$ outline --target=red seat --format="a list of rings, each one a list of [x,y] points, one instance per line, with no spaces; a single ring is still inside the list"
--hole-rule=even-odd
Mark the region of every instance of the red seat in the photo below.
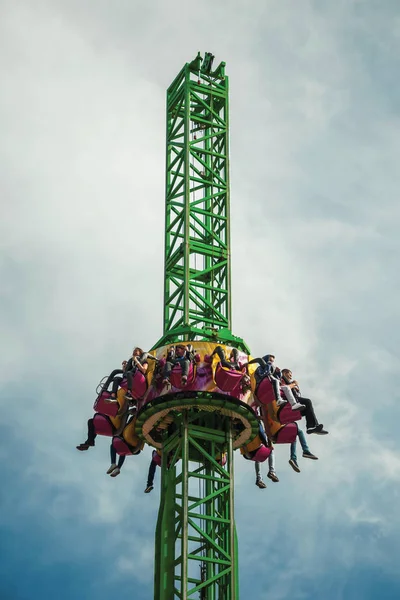
[[[265,405],[269,404],[275,400],[275,396],[272,384],[268,377],[265,377],[256,388],[255,394],[260,403]]]
[[[118,436],[113,436],[112,444],[118,455],[124,456],[131,455],[135,455],[141,453],[141,445],[135,449],[132,448],[122,437]]]
[[[109,436],[109,437],[113,436],[115,430],[108,416],[102,414],[96,413],[93,418],[93,422],[96,434],[99,435]]]
[[[295,421],[301,420],[302,416],[300,410],[293,410],[288,402],[279,407],[278,412],[278,418],[280,423],[285,424],[291,423]]]
[[[251,460],[258,462],[263,462],[268,459],[272,451],[272,447],[266,447],[265,445],[261,445],[252,457]]]
[[[96,400],[93,407],[96,412],[113,417],[115,417],[118,411],[119,407],[118,402],[111,402],[113,403],[106,402],[106,399],[110,399],[112,393],[104,391],[100,395]]]
[[[275,444],[291,443],[295,441],[297,437],[298,429],[297,424],[292,422],[282,426],[275,436]]]
[[[216,367],[214,379],[218,387],[223,391],[231,393],[235,391],[238,392],[240,391],[240,385],[243,375],[242,371],[232,370],[224,367],[219,363]]]
[[[136,399],[142,398],[147,389],[147,381],[144,375],[137,369],[133,376],[131,393],[133,398]],[[127,381],[125,377],[122,382],[120,387],[127,390]]]
[[[170,381],[173,387],[181,389],[185,389],[194,382],[195,378],[195,370],[193,364],[190,364],[189,367],[187,383],[184,385],[181,384],[182,372],[181,366],[178,364],[173,367],[171,372]]]

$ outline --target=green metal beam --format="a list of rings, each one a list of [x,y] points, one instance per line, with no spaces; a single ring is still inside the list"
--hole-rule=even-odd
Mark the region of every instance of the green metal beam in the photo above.
[[[238,600],[237,561],[237,546],[233,512],[233,455],[231,419],[212,413],[200,412],[195,417],[188,411],[182,411],[179,420],[175,420],[176,435],[170,436],[166,432],[163,447],[162,474],[162,491],[156,538],[156,553],[155,600],[188,600],[192,598],[204,600]],[[226,466],[221,464],[221,458],[225,452],[227,456]]]

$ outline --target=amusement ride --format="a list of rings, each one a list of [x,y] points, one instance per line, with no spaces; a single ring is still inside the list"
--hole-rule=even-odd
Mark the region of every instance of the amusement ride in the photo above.
[[[297,382],[284,385],[270,355],[254,360],[244,340],[232,334],[231,311],[230,191],[229,170],[229,82],[223,61],[214,70],[212,53],[198,54],[193,61],[185,64],[167,90],[166,201],[163,335],[148,352],[136,348],[131,359],[102,382],[94,406],[95,414],[89,421],[88,440],[77,448],[82,451],[93,445],[96,435],[111,436],[112,463],[109,474],[120,473],[114,459],[118,453],[121,466],[125,456],[139,454],[147,444],[153,448],[152,466],[161,466],[161,496],[155,536],[154,600],[238,600],[238,547],[234,516],[234,451],[238,448],[245,458],[261,464],[270,457],[274,444],[293,444],[299,433],[297,422],[311,409],[298,393],[292,402]],[[307,432],[324,434],[323,426],[307,414]],[[153,488],[150,480],[146,492]],[[114,391],[107,390],[112,382]]]

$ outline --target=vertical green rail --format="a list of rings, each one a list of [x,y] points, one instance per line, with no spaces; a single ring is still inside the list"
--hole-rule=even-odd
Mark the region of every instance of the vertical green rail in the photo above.
[[[202,600],[238,600],[236,533],[233,512],[233,459],[231,425],[229,418],[216,417],[214,413],[201,413],[194,416],[187,411],[181,414],[176,433],[170,438],[166,437],[163,449],[162,476],[162,495],[156,537],[156,558],[160,563],[156,564],[155,589],[155,600],[188,600],[196,598]],[[227,465],[221,465],[221,457],[227,453]]]

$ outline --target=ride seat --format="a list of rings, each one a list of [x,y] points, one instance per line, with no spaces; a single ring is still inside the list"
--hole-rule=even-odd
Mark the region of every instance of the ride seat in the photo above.
[[[223,391],[232,393],[232,392],[240,390],[240,385],[243,375],[242,371],[232,370],[224,367],[219,363],[216,367],[214,379],[218,387]]]
[[[138,399],[142,398],[145,393],[147,389],[147,381],[145,376],[137,369],[133,376],[132,381],[132,385],[131,394],[134,399]],[[121,383],[120,387],[125,390],[127,390],[127,380],[128,379],[124,378]]]
[[[107,415],[96,413],[93,418],[93,422],[95,431],[97,435],[102,435],[111,437],[115,433],[115,429],[110,419]]]
[[[292,422],[282,426],[275,435],[274,443],[279,444],[287,443],[291,443],[295,441],[297,437],[298,431],[298,427],[296,423]]]
[[[256,388],[255,394],[260,403],[267,405],[271,403],[276,400],[272,384],[268,377],[265,377]]]
[[[186,389],[189,385],[193,384],[196,376],[196,372],[193,364],[190,362],[189,368],[187,382],[184,386],[181,382],[182,374],[182,370],[179,364],[175,364],[171,372],[170,381],[171,385],[176,388],[182,389]]]
[[[277,417],[280,423],[285,424],[292,423],[292,422],[301,420],[302,415],[300,410],[292,410],[289,402],[285,403],[278,408]]]

